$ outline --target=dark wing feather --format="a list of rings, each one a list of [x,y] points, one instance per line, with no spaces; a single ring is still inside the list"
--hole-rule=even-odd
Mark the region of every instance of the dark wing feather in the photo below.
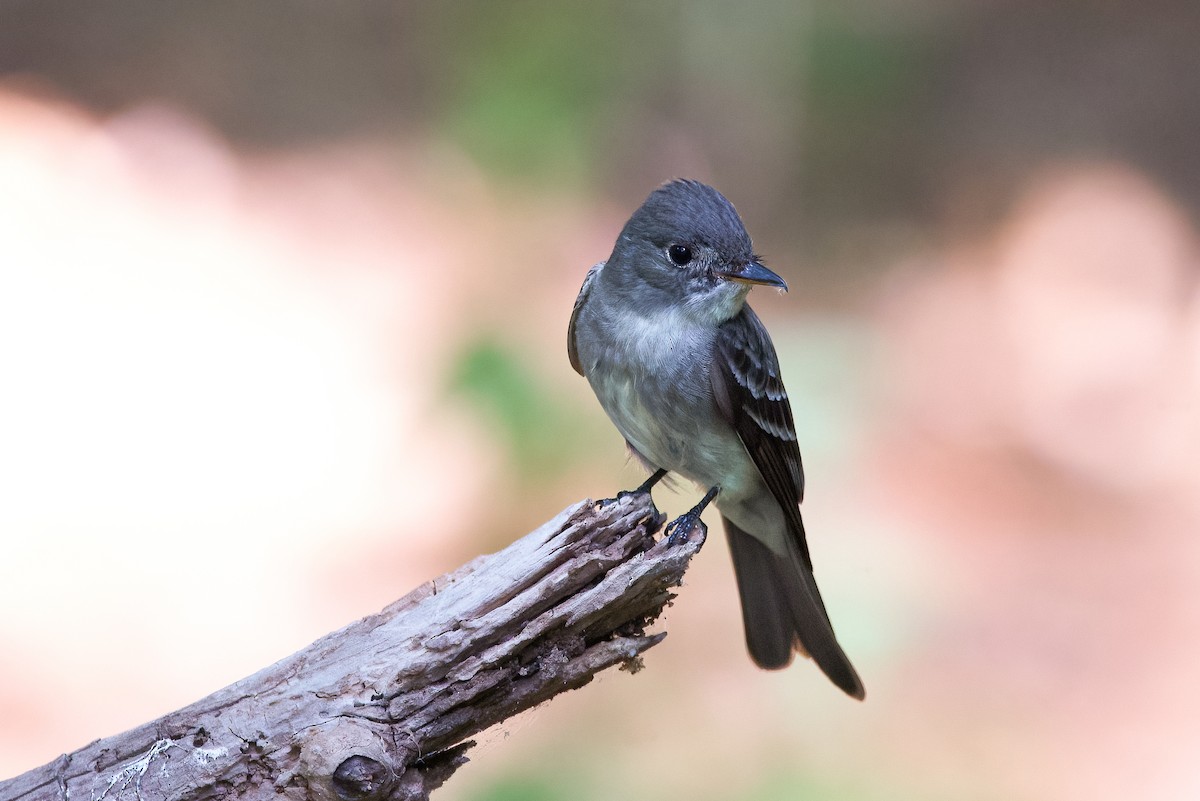
[[[786,556],[771,552],[750,532],[744,532],[729,520],[724,520],[741,595],[748,648],[756,663],[769,670],[782,667],[789,663],[793,646],[808,654],[835,684],[856,699],[866,695],[861,680],[837,641],[815,581],[799,508],[804,488],[803,471],[790,406],[781,380],[777,357],[767,332],[751,309],[745,305],[740,313],[719,327],[710,378],[719,412],[737,432],[773,496],[786,515],[792,546]]]
[[[580,312],[589,295],[593,280],[605,262],[600,262],[592,267],[586,275],[574,305],[568,328],[568,353],[571,365],[580,376],[584,375],[584,371],[580,362],[576,342],[576,336],[575,332],[577,319]]]
[[[720,326],[716,340],[711,380],[718,408],[725,420],[734,427],[770,490],[793,524],[790,528],[798,534],[803,558],[811,570],[811,564],[798,507],[804,495],[804,475],[790,404],[781,379],[778,360],[768,332],[748,304],[735,316]]]

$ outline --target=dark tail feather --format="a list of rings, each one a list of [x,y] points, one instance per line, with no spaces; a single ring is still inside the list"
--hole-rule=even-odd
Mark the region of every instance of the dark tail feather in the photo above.
[[[764,546],[723,517],[738,586],[748,651],[756,664],[763,669],[780,669],[789,665],[793,658],[794,627],[790,619],[790,612],[777,596],[774,574],[776,557]]]
[[[777,555],[755,538],[723,518],[740,594],[748,651],[757,665],[765,669],[780,669],[791,663],[795,649],[810,656],[833,683],[849,695],[861,700],[866,693],[857,673],[837,642],[814,579],[792,539],[788,537],[789,553],[785,556]]]

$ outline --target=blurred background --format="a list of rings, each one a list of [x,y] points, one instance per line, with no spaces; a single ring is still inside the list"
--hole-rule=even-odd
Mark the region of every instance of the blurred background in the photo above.
[[[790,294],[756,290],[751,300],[774,334],[799,425],[809,482],[805,510],[817,573],[839,635],[869,688],[864,705],[845,699],[807,662],[775,675],[756,671],[745,654],[728,552],[714,535],[665,618],[670,634],[636,677],[614,672],[492,732],[438,797],[466,801],[639,798],[756,801],[783,799],[1192,799],[1200,797],[1200,543],[1200,330],[1197,247],[1200,5],[1193,2],[947,2],[939,0],[724,2],[144,2],[4,1],[0,11],[0,775],[9,776],[181,706],[282,657],[478,554],[498,549],[582,497],[602,498],[642,480],[589,390],[567,363],[564,332],[587,267],[606,257],[623,220],[659,182],[681,175],[712,182],[737,205],[768,264],[790,282]],[[682,513],[697,495],[659,491],[663,511]]]

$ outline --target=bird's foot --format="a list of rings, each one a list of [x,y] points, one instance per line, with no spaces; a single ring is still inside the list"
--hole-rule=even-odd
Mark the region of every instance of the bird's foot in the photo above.
[[[620,490],[614,498],[602,499],[599,504],[605,507],[617,503],[626,497],[644,493],[650,493],[653,487],[667,475],[668,471],[665,469],[658,469],[645,481],[633,490]]]
[[[701,514],[719,493],[720,487],[712,487],[696,506],[670,523],[666,528],[664,532],[667,543],[672,546],[686,543],[690,534],[697,526],[701,525]]]

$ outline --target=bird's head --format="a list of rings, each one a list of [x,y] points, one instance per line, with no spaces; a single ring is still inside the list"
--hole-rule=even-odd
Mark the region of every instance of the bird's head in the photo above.
[[[752,284],[763,284],[788,289],[784,280],[763,265],[752,249],[751,239],[733,205],[715,189],[695,180],[674,180],[656,189],[626,223],[602,274],[640,311],[648,313],[681,307],[690,315],[719,324],[738,313]]]

